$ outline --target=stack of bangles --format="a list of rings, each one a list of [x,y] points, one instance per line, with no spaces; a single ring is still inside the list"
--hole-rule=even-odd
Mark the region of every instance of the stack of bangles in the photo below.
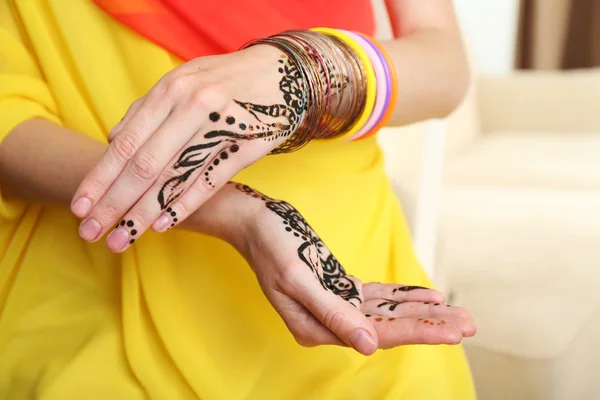
[[[297,119],[289,123],[297,127],[284,143],[278,146],[272,153],[281,153],[294,151],[302,147],[310,141],[316,139],[343,141],[361,140],[372,136],[389,121],[396,106],[398,88],[395,69],[388,54],[380,44],[368,36],[360,33],[328,28],[317,28],[309,30],[287,31],[276,35],[246,43],[242,48],[263,44],[269,44],[279,49],[288,57],[289,63],[281,67],[280,72],[285,68],[286,78],[280,82],[280,87],[285,93],[286,106],[296,111]]]

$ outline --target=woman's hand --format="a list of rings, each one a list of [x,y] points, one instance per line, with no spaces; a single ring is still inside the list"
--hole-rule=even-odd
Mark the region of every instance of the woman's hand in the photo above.
[[[371,354],[378,348],[388,348],[409,344],[455,344],[460,342],[463,336],[475,335],[475,326],[469,312],[464,309],[445,305],[443,293],[421,287],[374,283],[363,284],[360,280],[347,274],[343,268],[315,232],[295,209],[287,203],[271,199],[247,186],[236,184],[236,188],[261,203],[262,212],[255,212],[253,221],[243,244],[236,246],[252,267],[265,294],[298,342],[305,346],[329,344],[351,346],[361,353],[367,355]]]
[[[292,134],[298,126],[303,108],[303,92],[298,80],[301,75],[291,62],[276,48],[266,45],[259,45],[237,52],[224,55],[199,58],[186,63],[165,75],[147,94],[132,105],[122,120],[109,134],[110,145],[102,158],[81,183],[70,207],[76,216],[85,218],[80,227],[80,236],[91,243],[102,237],[111,226],[118,225],[106,241],[112,251],[123,251],[151,226],[157,231],[163,231],[185,219],[205,202],[239,171],[270,152]]]

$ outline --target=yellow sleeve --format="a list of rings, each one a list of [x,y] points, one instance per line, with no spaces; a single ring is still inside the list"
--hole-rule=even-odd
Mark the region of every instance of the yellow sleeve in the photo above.
[[[25,38],[21,32],[18,18],[11,8],[10,1],[0,0],[0,145],[11,130],[18,125],[28,119],[38,117],[47,119],[60,124],[56,105],[51,93],[39,69],[34,55],[28,49]],[[0,187],[0,219],[11,219],[21,214],[24,204],[20,202],[3,200]]]

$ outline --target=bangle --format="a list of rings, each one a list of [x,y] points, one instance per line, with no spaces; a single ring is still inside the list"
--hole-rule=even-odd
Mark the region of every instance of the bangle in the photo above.
[[[355,32],[343,31],[357,41],[363,48],[366,52],[374,68],[376,79],[376,94],[374,108],[366,123],[352,136],[347,140],[353,141],[371,131],[386,111],[386,101],[391,90],[387,88],[389,80],[387,78],[388,74],[384,66],[386,63],[378,49],[362,36]]]
[[[341,141],[350,138],[364,126],[373,110],[376,92],[376,79],[373,66],[365,50],[353,39],[348,35],[338,30],[327,28],[314,28],[312,31],[335,37],[351,48],[356,54],[360,60],[365,71],[367,89],[365,102],[363,110],[360,116],[353,126],[347,131],[332,140]]]
[[[253,40],[243,45],[242,49],[255,45],[262,44],[273,45],[285,54],[279,61],[279,72],[286,75],[280,83],[280,89],[284,91],[284,99],[286,104],[278,105],[278,116],[288,119],[288,123],[271,123],[274,128],[264,140],[272,141],[280,137],[286,137],[270,154],[289,152],[297,150],[313,139],[343,140],[351,137],[361,130],[366,132],[365,124],[371,120],[377,97],[377,78],[372,60],[377,64],[377,53],[364,44],[369,42],[353,34],[351,35],[331,29],[321,28],[317,30],[286,31],[266,38]],[[379,62],[377,73],[381,75],[382,67],[386,64]],[[381,113],[381,108],[379,100],[377,114]],[[381,96],[385,92],[380,89]]]
[[[398,96],[398,80],[396,71],[393,63],[387,51],[375,40],[367,35],[362,35],[366,38],[375,46],[379,49],[385,60],[390,74],[391,92],[389,103],[385,112],[381,118],[371,130],[357,140],[362,140],[370,137],[376,134],[378,130],[385,126],[391,118],[395,110]]]

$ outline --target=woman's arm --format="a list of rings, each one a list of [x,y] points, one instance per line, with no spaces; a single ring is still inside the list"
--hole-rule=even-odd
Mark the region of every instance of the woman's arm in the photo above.
[[[395,39],[382,42],[392,59],[397,71],[399,94],[397,106],[389,125],[404,125],[428,119],[445,117],[459,105],[467,90],[469,81],[469,74],[467,60],[453,6],[452,0],[385,0]]]
[[[43,119],[37,118],[25,121],[14,128],[0,145],[0,184],[3,196],[7,199],[15,199],[45,203],[56,203],[68,205],[80,182],[101,157],[106,149],[107,145],[86,136]]]

